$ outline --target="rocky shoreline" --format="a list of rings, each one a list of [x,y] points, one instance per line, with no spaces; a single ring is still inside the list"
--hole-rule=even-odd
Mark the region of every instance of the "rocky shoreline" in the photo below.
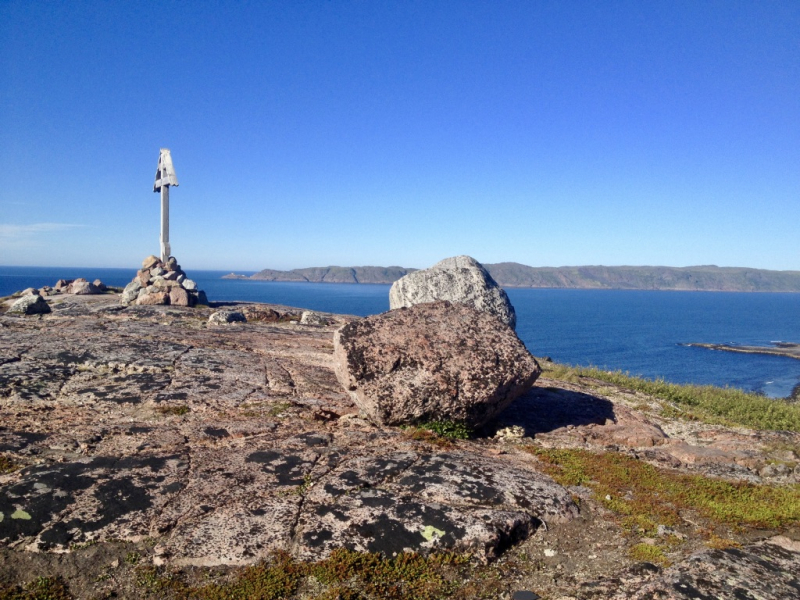
[[[734,598],[750,590],[764,598],[787,598],[800,589],[800,514],[758,524],[720,520],[694,508],[679,512],[652,530],[617,512],[621,502],[630,504],[641,491],[602,491],[590,480],[570,483],[554,476],[552,457],[604,456],[663,474],[797,493],[800,476],[800,433],[785,431],[759,431],[682,419],[649,396],[583,377],[570,381],[549,378],[547,367],[531,390],[467,439],[450,439],[422,429],[379,426],[364,417],[334,373],[334,332],[356,317],[306,314],[290,307],[237,303],[185,306],[120,304],[118,295],[46,297],[51,313],[39,315],[0,314],[0,593],[40,577],[60,579],[73,597],[206,597],[184,591],[235,580],[243,566],[276,560],[274,552],[284,552],[303,563],[332,559],[338,547],[395,558],[410,550],[422,556],[448,551],[470,558],[450,575],[453,592],[432,597],[510,598],[515,590],[533,590],[547,598]],[[309,575],[285,598],[335,598],[334,592]],[[242,320],[210,319],[221,311],[243,315]],[[347,598],[375,598],[363,590]]]

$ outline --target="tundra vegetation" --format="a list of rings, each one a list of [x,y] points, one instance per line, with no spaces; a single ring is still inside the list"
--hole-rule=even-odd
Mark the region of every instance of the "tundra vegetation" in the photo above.
[[[604,383],[639,392],[653,398],[662,405],[662,415],[729,426],[739,426],[762,430],[778,430],[800,432],[800,404],[788,400],[770,399],[760,395],[733,388],[723,388],[714,386],[684,385],[669,383],[665,381],[635,377],[620,371],[608,371],[591,367],[573,367],[566,365],[544,362],[545,377],[570,382],[578,382],[596,388],[602,388]]]

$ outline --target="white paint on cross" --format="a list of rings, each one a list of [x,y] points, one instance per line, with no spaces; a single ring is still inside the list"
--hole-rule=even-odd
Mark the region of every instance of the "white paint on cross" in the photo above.
[[[161,231],[160,244],[161,258],[162,262],[166,262],[169,258],[171,254],[171,250],[169,242],[169,186],[179,186],[169,149],[163,148],[160,151],[154,187],[154,192],[161,192]]]

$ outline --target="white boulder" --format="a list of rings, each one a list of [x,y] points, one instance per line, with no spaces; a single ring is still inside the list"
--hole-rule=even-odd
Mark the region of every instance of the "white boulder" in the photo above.
[[[390,288],[390,310],[438,301],[448,301],[463,304],[493,315],[514,329],[516,324],[516,314],[505,292],[478,261],[468,256],[457,256],[442,260],[431,268],[410,273],[395,282]]]

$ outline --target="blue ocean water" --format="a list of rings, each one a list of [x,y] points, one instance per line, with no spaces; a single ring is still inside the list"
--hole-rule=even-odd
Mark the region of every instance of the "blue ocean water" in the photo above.
[[[767,345],[776,341],[800,342],[800,294],[600,290],[512,289],[506,290],[518,314],[517,332],[532,353],[569,364],[622,370],[637,375],[680,383],[714,384],[761,392],[771,397],[785,397],[800,381],[800,360],[782,357],[731,353],[685,346],[689,342]],[[189,274],[207,294],[211,301],[258,301],[332,312],[364,316],[387,311],[389,285],[295,283],[221,279],[223,271],[194,271]],[[120,269],[0,267],[0,297],[28,287],[53,286],[58,279],[82,277],[92,280],[98,278],[108,285],[124,286],[133,278],[136,269]]]

